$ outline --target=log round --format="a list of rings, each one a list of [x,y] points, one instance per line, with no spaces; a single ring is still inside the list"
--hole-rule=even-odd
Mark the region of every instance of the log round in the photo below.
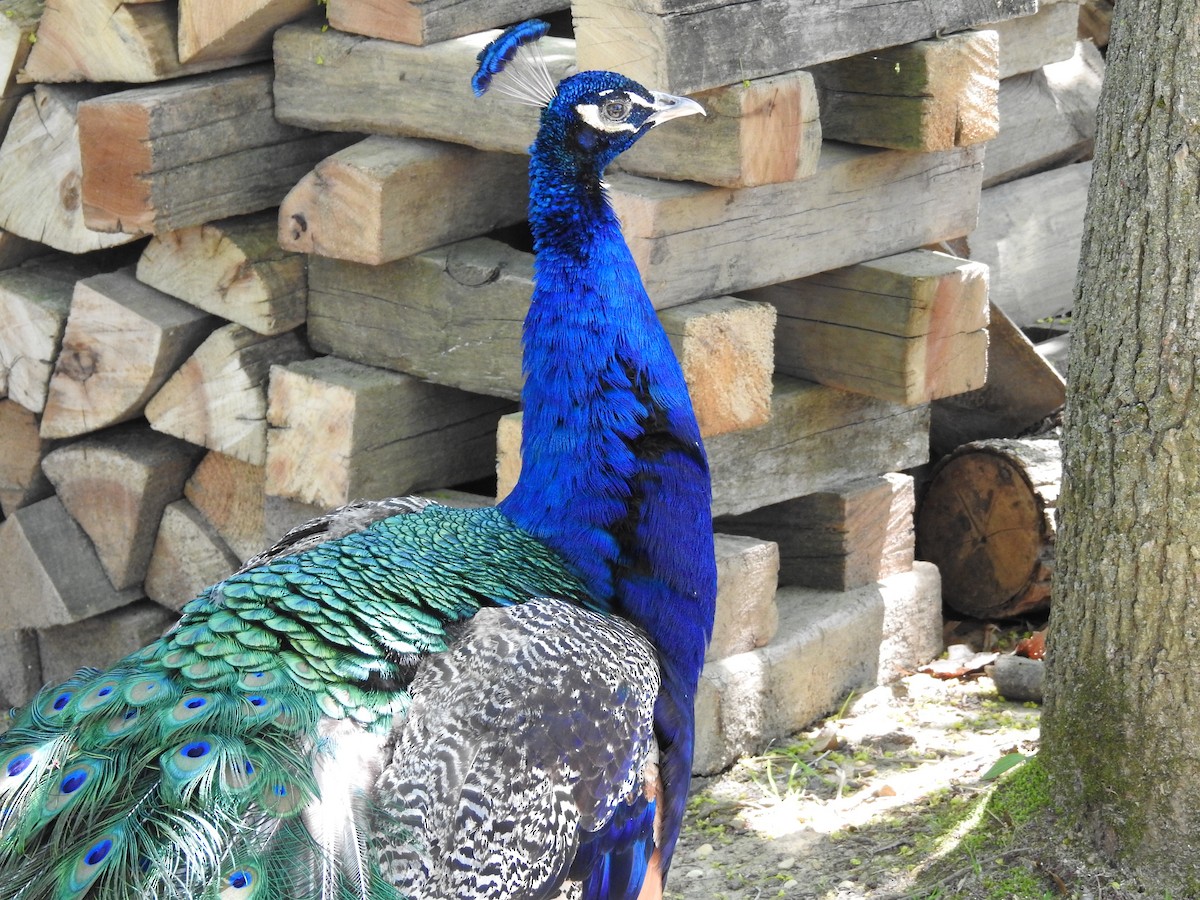
[[[1061,477],[1061,458],[1057,440],[1015,440],[999,439],[967,443],[943,459],[935,468],[921,504],[917,521],[917,557],[936,563],[941,573],[944,602],[959,613],[982,619],[1011,617],[1047,607],[1054,564],[1055,525],[1053,516]]]

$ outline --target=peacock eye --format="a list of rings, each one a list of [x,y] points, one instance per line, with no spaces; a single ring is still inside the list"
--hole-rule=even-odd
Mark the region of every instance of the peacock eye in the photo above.
[[[617,123],[623,122],[629,115],[631,110],[631,104],[627,98],[607,99],[601,106],[601,116],[606,122]]]

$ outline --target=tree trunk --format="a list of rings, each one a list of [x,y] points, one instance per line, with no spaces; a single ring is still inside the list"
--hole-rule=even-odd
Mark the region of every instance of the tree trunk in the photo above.
[[[1130,865],[1142,880],[1176,896],[1192,896],[1200,877],[1200,806],[1193,801],[1200,789],[1200,721],[1195,712],[1200,689],[1200,559],[1200,394],[1196,393],[1200,352],[1200,132],[1200,0],[1123,0],[1117,7],[1099,116],[1095,163],[1080,264],[1065,425],[1058,567],[1055,580],[1043,754],[1058,802],[1075,814],[1103,852]]]

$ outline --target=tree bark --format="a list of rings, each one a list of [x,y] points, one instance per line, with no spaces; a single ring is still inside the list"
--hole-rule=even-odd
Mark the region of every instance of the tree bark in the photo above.
[[[1095,161],[1078,279],[1065,426],[1058,567],[1055,580],[1043,752],[1057,801],[1074,814],[1102,851],[1127,863],[1142,880],[1176,896],[1193,896],[1200,877],[1200,807],[1193,800],[1200,787],[1200,722],[1195,711],[1200,693],[1200,613],[1194,599],[1200,592],[1200,371],[1200,124],[1200,0],[1122,0],[1117,8],[1100,106]]]

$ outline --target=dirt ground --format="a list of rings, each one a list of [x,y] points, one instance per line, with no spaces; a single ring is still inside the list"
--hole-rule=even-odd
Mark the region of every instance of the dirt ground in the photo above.
[[[1013,703],[1000,699],[989,677],[947,681],[916,673],[894,684],[849,698],[838,715],[719,776],[697,782],[666,894],[668,900],[764,900],[775,897],[832,900],[899,900],[906,898],[985,900],[1074,897],[1084,900],[1118,900],[1144,896],[1126,885],[1098,859],[1079,859],[1061,835],[1017,833],[1021,812],[991,805],[989,797],[997,784],[1018,774],[1021,765],[999,778],[990,771],[1000,761],[1017,762],[1036,751],[1040,712],[1036,705]]]

